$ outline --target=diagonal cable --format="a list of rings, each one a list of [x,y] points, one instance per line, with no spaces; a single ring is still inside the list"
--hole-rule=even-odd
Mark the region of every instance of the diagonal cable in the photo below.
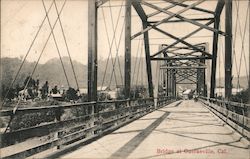
[[[44,0],[42,0],[45,13],[46,13],[46,15],[50,28],[52,32],[52,36],[57,50],[60,60],[63,70],[65,76],[68,86],[69,87],[70,87],[69,80],[67,75],[66,72],[62,59],[60,51],[55,37],[54,30],[52,27],[48,13],[46,8]]]
[[[79,88],[79,84],[77,79],[75,70],[72,60],[68,45],[65,34],[61,20],[58,9],[57,5],[55,0],[53,0],[55,5],[56,10],[59,21],[60,26],[63,36],[63,37],[67,51],[70,61],[73,72],[73,73],[75,80],[77,88],[78,90]]]

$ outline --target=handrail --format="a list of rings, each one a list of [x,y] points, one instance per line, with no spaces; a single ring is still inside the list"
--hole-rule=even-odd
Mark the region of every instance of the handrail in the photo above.
[[[18,125],[14,130],[11,124],[11,131],[6,133],[1,134],[2,141],[1,148],[7,149],[16,144],[22,144],[22,143],[35,138],[53,138],[53,140],[48,140],[41,144],[32,146],[32,148],[13,154],[8,154],[0,157],[5,158],[23,158],[28,157],[54,147],[67,147],[72,141],[80,141],[84,142],[92,139],[93,137],[100,136],[108,130],[114,130],[123,125],[149,113],[156,109],[162,107],[164,103],[169,103],[173,101],[172,99],[168,98],[158,102],[158,106],[155,107],[153,98],[142,98],[140,99],[133,99],[110,101],[104,101],[80,103],[74,104],[60,105],[46,106],[30,108],[21,108],[17,110],[12,121],[17,123],[28,122],[32,122],[29,120],[33,120],[31,125],[25,126]],[[14,113],[10,110],[2,110],[0,112],[1,118],[7,118]],[[64,117],[71,113],[72,116]],[[72,114],[74,111],[76,114]]]
[[[225,101],[213,98],[203,97],[199,97],[199,100],[204,104],[216,115],[232,127],[241,134],[249,139],[250,137],[250,106],[249,104],[237,103],[238,102]]]

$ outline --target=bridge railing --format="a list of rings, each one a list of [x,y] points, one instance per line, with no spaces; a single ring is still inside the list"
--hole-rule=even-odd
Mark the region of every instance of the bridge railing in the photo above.
[[[5,133],[1,133],[1,158],[25,158],[40,153],[45,153],[41,155],[51,154],[55,156],[59,152],[65,151],[74,148],[74,146],[87,143],[101,136],[117,129],[122,126],[143,116],[150,112],[167,104],[173,101],[171,98],[166,98],[159,100],[156,108],[152,98],[145,99],[123,100],[110,101],[81,103],[77,104],[48,106],[29,108],[19,108],[14,115],[10,110],[1,111],[1,117],[2,121],[6,120],[7,121],[11,120],[9,127],[10,131]]]
[[[237,102],[225,101],[213,98],[201,97],[198,99],[205,104],[210,110],[224,121],[227,123],[241,134],[249,139],[250,137],[250,132],[249,134],[250,128],[250,104],[238,103]]]

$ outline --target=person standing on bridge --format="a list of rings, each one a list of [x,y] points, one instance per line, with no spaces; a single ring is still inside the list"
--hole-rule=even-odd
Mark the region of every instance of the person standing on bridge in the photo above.
[[[42,87],[42,92],[41,90],[42,98],[43,99],[44,99],[48,96],[49,90],[49,85],[47,80],[44,85]]]

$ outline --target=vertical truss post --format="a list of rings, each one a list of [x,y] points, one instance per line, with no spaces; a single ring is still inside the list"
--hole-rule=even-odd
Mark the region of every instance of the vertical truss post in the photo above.
[[[177,70],[173,69],[173,96],[176,97],[176,71]]]
[[[201,92],[202,96],[205,96],[207,90],[206,89],[206,78],[205,69],[201,69]],[[205,66],[205,60],[203,59],[202,58],[201,63],[203,63]]]
[[[92,1],[88,1],[88,100],[91,101],[96,101],[97,99],[97,8],[96,1],[94,0],[90,0]]]
[[[164,96],[167,96],[167,72],[164,68],[163,73],[163,82],[164,92]]]
[[[166,73],[166,96],[169,96],[169,70],[167,68]],[[167,66],[168,66],[168,65],[167,64]]]
[[[230,100],[232,92],[232,0],[225,0],[225,30],[226,34],[225,39],[225,98],[226,100]]]
[[[125,97],[126,99],[130,98],[130,94],[131,80],[131,3],[132,5],[131,0],[126,0],[125,15],[125,68],[124,73],[125,71]]]
[[[219,34],[216,32],[214,32],[213,35],[213,41],[212,62],[211,76],[210,91],[210,97],[213,98],[215,97],[216,78],[216,67],[217,61],[218,45],[218,40]],[[215,29],[219,30],[220,20],[221,13],[225,3],[224,0],[219,0],[216,8],[214,20],[214,29]]]
[[[214,32],[213,39],[213,49],[212,53],[213,51],[212,60],[212,65],[210,87],[210,98],[214,98],[215,96],[216,79],[216,70],[217,60],[218,44],[218,35],[219,37],[218,33]],[[219,28],[220,18],[221,17],[215,17],[214,28],[217,29]]]
[[[150,57],[149,39],[149,35],[148,32],[145,32],[144,35],[144,42],[145,50],[146,64],[147,74],[148,82],[149,96],[152,97],[153,97],[153,89],[152,74],[151,62]],[[143,22],[143,29],[145,29],[149,26],[147,26],[147,22],[143,21],[142,24]]]
[[[197,80],[196,86],[197,94],[200,95],[201,91],[201,70],[199,69],[197,69],[197,77],[196,82]]]
[[[171,96],[171,97],[175,96],[173,94],[173,69],[170,69],[170,86],[171,90],[170,88]]]

